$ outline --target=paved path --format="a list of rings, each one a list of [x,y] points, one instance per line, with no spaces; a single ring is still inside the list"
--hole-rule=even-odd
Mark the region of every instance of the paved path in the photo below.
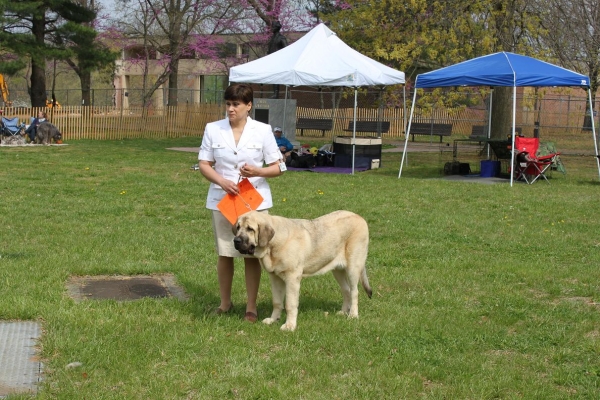
[[[439,152],[442,150],[446,152],[452,152],[452,145],[449,143],[442,143],[441,145],[438,143],[413,142],[409,142],[407,149],[407,153],[415,152],[424,153],[424,152],[433,153]],[[594,149],[592,144],[588,150],[579,150],[573,149],[560,151],[560,154],[566,156],[594,156]],[[383,153],[401,153],[404,149],[404,142],[394,142],[389,144],[396,146],[392,148],[387,148],[382,150]],[[199,151],[199,147],[173,147],[166,149],[171,150],[198,153]],[[477,146],[473,146],[475,149]]]
[[[407,152],[439,152],[441,147],[439,144],[419,143],[411,143],[408,147]],[[199,153],[199,147],[173,147],[166,149],[170,150]],[[391,144],[397,147],[383,149],[382,152],[402,152],[404,148],[404,142],[400,143],[393,143]],[[446,144],[449,146],[443,146],[446,148],[443,150],[451,150],[450,144]]]

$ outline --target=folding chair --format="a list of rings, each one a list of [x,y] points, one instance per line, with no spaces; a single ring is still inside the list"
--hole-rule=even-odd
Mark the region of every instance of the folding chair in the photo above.
[[[19,118],[17,117],[12,118],[2,117],[1,120],[1,132],[2,136],[11,136],[22,135],[24,134],[25,124],[19,124]]]
[[[541,156],[537,155],[540,144],[538,138],[515,137],[515,149],[516,153],[515,160],[516,160],[514,168],[515,180],[522,180],[531,185],[541,177],[545,179],[549,183],[545,174],[548,169],[555,163],[559,153],[554,153]]]

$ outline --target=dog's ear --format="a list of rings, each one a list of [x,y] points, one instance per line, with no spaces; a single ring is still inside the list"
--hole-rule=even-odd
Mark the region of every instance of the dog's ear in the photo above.
[[[258,239],[258,243],[259,247],[266,247],[269,242],[274,236],[275,232],[273,228],[270,223],[264,222],[259,225]]]
[[[237,222],[236,220],[236,223],[232,225],[232,232],[235,237],[237,235],[238,227],[240,226],[239,223],[239,218]]]

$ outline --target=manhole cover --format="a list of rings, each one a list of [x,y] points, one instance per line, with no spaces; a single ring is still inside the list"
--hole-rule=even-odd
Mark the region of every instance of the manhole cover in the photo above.
[[[110,299],[120,301],[129,301],[136,300],[147,297],[152,298],[159,298],[176,297],[182,300],[186,299],[184,291],[176,283],[173,275],[157,275],[155,276],[114,276],[72,277],[68,285],[71,296],[76,300],[80,301],[86,299]]]
[[[39,324],[35,322],[24,321],[20,322],[6,322],[0,321],[0,399],[10,395],[19,394],[32,394],[37,392],[37,385],[41,378],[42,363],[39,360],[36,348],[36,341],[40,338],[41,332],[41,328]]]

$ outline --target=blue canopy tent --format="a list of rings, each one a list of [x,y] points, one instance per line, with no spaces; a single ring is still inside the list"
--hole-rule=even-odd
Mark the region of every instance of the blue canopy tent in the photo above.
[[[415,90],[409,118],[403,154],[398,178],[400,179],[406,153],[418,88],[428,88],[462,86],[496,86],[513,87],[512,147],[514,148],[516,117],[516,88],[526,86],[534,87],[549,86],[569,86],[586,88],[588,92],[589,112],[593,115],[591,94],[589,77],[561,67],[529,57],[508,52],[500,52],[480,57],[426,73],[417,75],[415,83]],[[600,162],[594,124],[594,118],[592,118],[592,133],[598,170],[600,177]],[[511,165],[514,165],[514,151],[511,160]],[[514,181],[511,173],[511,187]]]

